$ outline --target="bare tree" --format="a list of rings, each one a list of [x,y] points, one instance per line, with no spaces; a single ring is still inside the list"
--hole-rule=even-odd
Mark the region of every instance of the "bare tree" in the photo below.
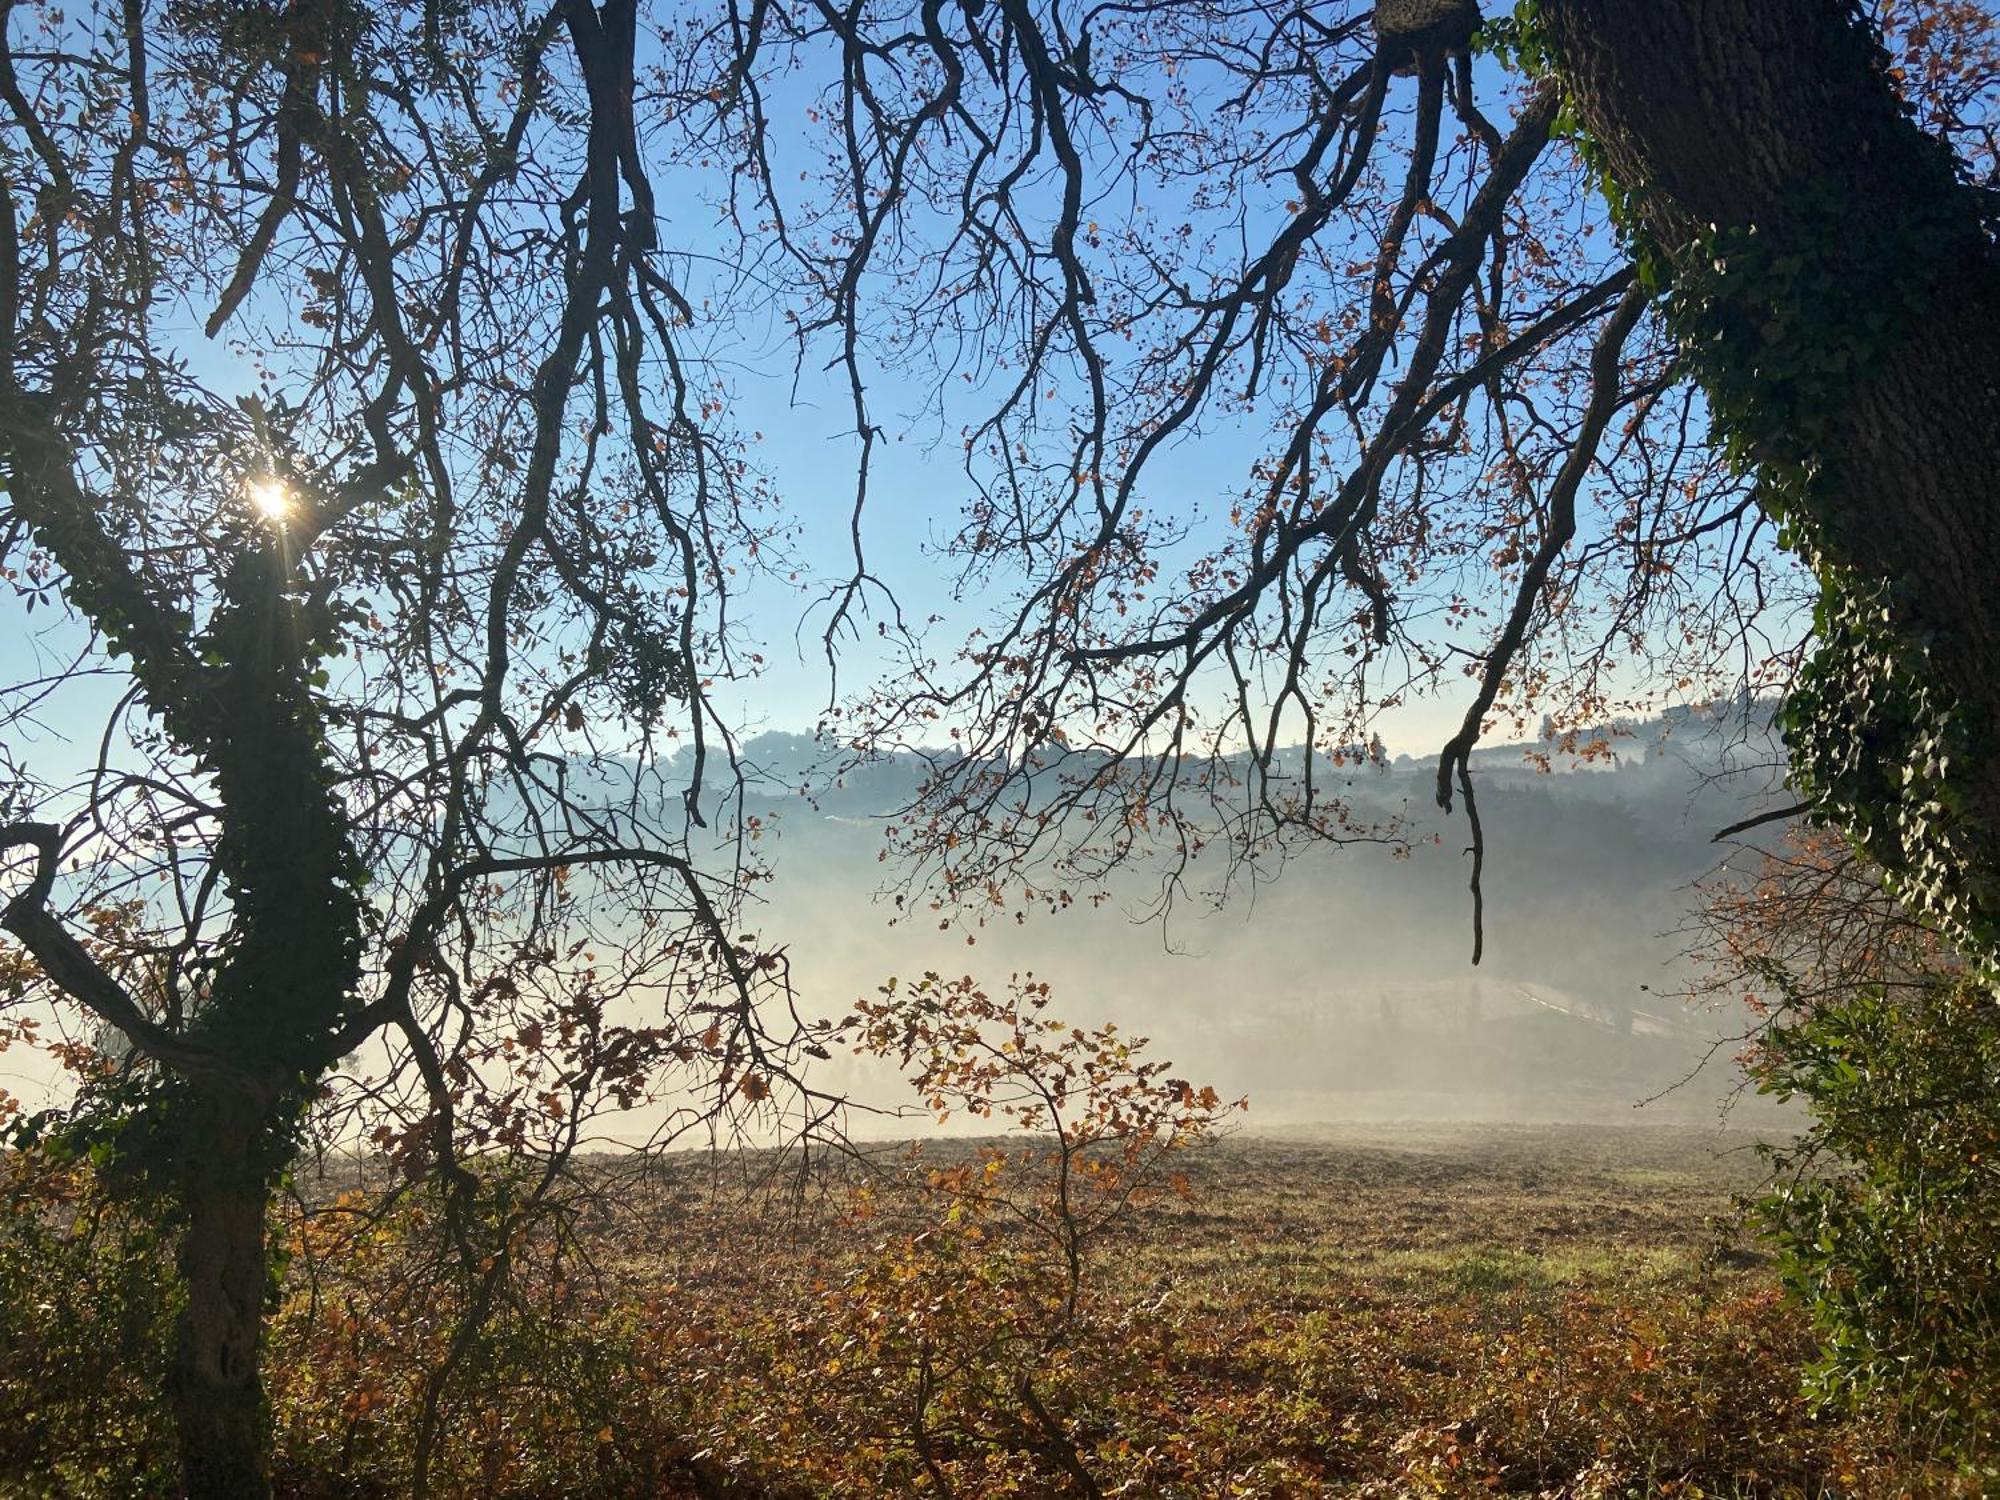
[[[599,1111],[655,1101],[668,1130],[764,1099],[792,1056],[782,961],[742,935],[738,915],[751,864],[713,682],[745,670],[728,615],[729,586],[776,530],[738,453],[712,426],[708,377],[679,344],[691,315],[656,244],[655,207],[632,116],[636,29],[631,5],[384,8],[320,0],[289,6],[4,7],[0,394],[8,576],[26,604],[57,603],[62,619],[35,649],[10,653],[6,704],[7,930],[36,961],[27,1003],[78,1007],[122,1040],[67,1121],[178,1222],[186,1300],[172,1395],[188,1494],[257,1495],[268,1489],[258,1366],[270,1197],[316,1110],[451,1178],[469,1219],[467,1152],[504,1147],[559,1166]],[[38,724],[71,733],[95,709],[97,752],[72,776]],[[506,1272],[505,1243],[473,1264],[490,1299]]]
[[[924,417],[961,434],[971,502],[947,546],[965,590],[1008,602],[961,650],[941,650],[912,625],[905,676],[842,722],[860,750],[952,742],[906,831],[920,876],[953,901],[1080,882],[1162,837],[1176,851],[1166,895],[1204,845],[1252,853],[1287,835],[1398,838],[1402,830],[1353,826],[1337,794],[1386,708],[1466,677],[1464,724],[1441,747],[1436,800],[1467,812],[1476,895],[1480,842],[1471,755],[1493,725],[1544,711],[1572,738],[1624,708],[1790,686],[1819,582],[1837,619],[1876,618],[1890,589],[1888,637],[1855,642],[1852,621],[1825,632],[1829,665],[1798,698],[1803,789],[1859,834],[1899,827],[1909,887],[1939,919],[1976,922],[1991,883],[1985,741],[1987,455],[1957,436],[1992,426],[1982,341],[1993,253],[1987,213],[1995,55],[1990,17],[1961,5],[1655,7],[1642,26],[1616,4],[1548,3],[1483,27],[1473,3],[1034,6],[740,6],[712,39],[738,66],[737,138],[808,300],[799,328],[849,379],[866,478],[886,417],[871,404],[881,372],[913,361],[941,377]],[[773,168],[764,79],[816,81],[824,151]],[[1190,496],[1179,460],[1198,445],[1237,457],[1240,480],[1223,494]],[[880,598],[860,560],[832,607],[831,635]],[[1802,242],[1798,203],[1824,193],[1825,260]],[[1863,658],[1902,686],[1844,696]]]

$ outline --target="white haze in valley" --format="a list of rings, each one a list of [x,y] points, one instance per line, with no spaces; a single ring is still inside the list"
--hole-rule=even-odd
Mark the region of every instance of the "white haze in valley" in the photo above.
[[[1755,862],[1713,835],[1772,800],[1773,745],[1701,716],[1674,715],[1613,742],[1614,761],[1539,772],[1520,745],[1479,756],[1486,853],[1485,959],[1474,969],[1463,818],[1442,822],[1431,803],[1436,762],[1401,757],[1351,773],[1358,809],[1405,815],[1443,838],[1400,860],[1375,845],[1303,850],[1261,885],[1238,880],[1219,907],[1198,889],[1225,874],[1219,856],[1193,871],[1195,890],[1162,919],[1145,919],[1161,870],[1140,863],[1113,882],[1111,902],[973,922],[890,900],[896,869],[879,861],[884,826],[917,772],[891,765],[816,798],[757,798],[775,873],[753,925],[784,946],[806,1012],[830,1017],[892,976],[971,974],[992,989],[1027,971],[1055,987],[1051,1013],[1080,1026],[1113,1021],[1174,1062],[1176,1074],[1252,1100],[1245,1123],[1277,1129],[1326,1120],[1675,1121],[1770,1118],[1772,1105],[1741,1093],[1733,1042],[1752,1022],[1746,1012],[1690,1006],[1685,997],[1697,886]],[[873,1105],[909,1097],[887,1066],[838,1056],[817,1077]],[[797,780],[809,747],[777,737],[751,744],[776,786]],[[862,1120],[856,1133],[909,1133],[907,1122]]]
[[[1485,961],[1474,969],[1464,818],[1442,819],[1432,804],[1436,761],[1395,755],[1342,773],[1361,817],[1401,816],[1440,838],[1401,860],[1375,845],[1297,850],[1261,883],[1209,856],[1191,871],[1192,890],[1163,917],[1145,917],[1159,895],[1161,867],[1139,861],[1113,879],[1108,902],[976,920],[892,901],[898,869],[881,859],[885,828],[919,781],[915,761],[881,763],[803,796],[820,756],[810,740],[777,734],[751,741],[745,810],[765,827],[757,852],[773,868],[742,924],[785,952],[802,1015],[835,1019],[892,977],[971,975],[993,990],[1028,972],[1054,986],[1051,1013],[1080,1026],[1114,1022],[1187,1079],[1251,1101],[1244,1125],[1277,1130],[1328,1121],[1447,1120],[1693,1123],[1723,1119],[1748,1128],[1788,1119],[1766,1100],[1742,1097],[1733,1041],[1752,1023],[1745,1011],[1686,1004],[1696,887],[1754,867],[1754,856],[1712,836],[1775,800],[1778,753],[1765,726],[1687,712],[1628,728],[1611,740],[1612,758],[1579,765],[1534,746],[1495,747],[1476,756],[1486,837]],[[862,1105],[846,1122],[853,1138],[907,1136],[928,1129],[908,1087],[888,1064],[837,1050],[810,1082]],[[61,1093],[47,1060],[18,1048],[0,1058],[0,1085],[33,1106]],[[590,1135],[595,1143],[636,1145],[654,1136],[675,1106],[672,1100],[600,1117]],[[795,1116],[741,1120],[737,1139],[778,1140]],[[628,1002],[618,1019],[645,1025],[644,1002]],[[1202,896],[1231,872],[1236,877],[1220,904]],[[383,1058],[374,1044],[354,1061],[364,1074]],[[1775,825],[1749,838],[1783,837]]]

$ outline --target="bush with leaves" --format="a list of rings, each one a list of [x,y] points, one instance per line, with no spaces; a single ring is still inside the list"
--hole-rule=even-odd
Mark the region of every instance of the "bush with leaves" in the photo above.
[[[1225,1104],[1214,1089],[1169,1076],[1171,1062],[1141,1058],[1148,1038],[1124,1036],[1114,1023],[1085,1030],[1049,1014],[1050,987],[1030,974],[1012,976],[1004,993],[992,994],[969,976],[948,980],[932,971],[908,987],[893,978],[849,1020],[857,1051],[897,1059],[940,1124],[956,1113],[1015,1126],[1026,1136],[1021,1146],[990,1148],[978,1168],[962,1165],[932,1179],[951,1194],[958,1211],[998,1212],[1048,1243],[1060,1255],[1065,1318],[1077,1315],[1087,1247],[1146,1189],[1159,1181],[1170,1153],[1212,1134],[1230,1110],[1247,1108],[1247,1099]]]
[[[169,1492],[172,1470],[171,1429],[159,1393],[165,1378],[167,1336],[177,1310],[169,1281],[161,1274],[171,1252],[158,1230],[124,1213],[87,1164],[67,1161],[46,1150],[26,1150],[0,1154],[0,1348],[9,1352],[0,1365],[0,1493],[28,1500],[75,1495],[140,1495]]]
[[[2000,1012],[1990,978],[1976,973],[1927,925],[1900,908],[1871,863],[1825,832],[1798,829],[1764,856],[1755,878],[1721,886],[1709,904],[1708,991],[1745,1002],[1757,1020],[1744,1063],[1760,1091],[1806,1106],[1812,1124],[1796,1142],[1773,1153],[1777,1185],[1756,1205],[1786,1283],[1811,1315],[1820,1350],[1806,1377],[1815,1400],[1889,1417],[1917,1448],[1955,1455],[1974,1467],[1993,1464],[2000,1440]]]
[[[1808,1372],[1810,1389],[1822,1399],[1889,1408],[1904,1427],[2000,1477],[2000,1006],[1983,982],[1941,977],[1916,999],[1873,986],[1771,1026],[1752,1064],[1761,1088],[1808,1103],[1815,1122],[1800,1145],[1781,1159],[1795,1170],[1762,1203],[1762,1213],[1779,1246],[1781,1275],[1811,1311],[1822,1354]],[[1840,1167],[1807,1173],[1804,1166],[1831,1156]]]
[[[501,1163],[479,1172],[476,1195],[455,1201],[446,1186],[429,1179],[396,1196],[353,1190],[290,1223],[287,1291],[271,1322],[277,1475],[281,1492],[300,1496],[517,1495],[663,1496],[690,1493],[692,1465],[652,1381],[636,1378],[633,1319],[594,1274],[574,1232],[575,1201],[523,1214],[526,1186]]]
[[[817,1335],[823,1346],[812,1379],[866,1383],[873,1399],[861,1402],[893,1417],[874,1437],[887,1473],[921,1474],[936,1494],[1040,1495],[1052,1485],[1081,1496],[1100,1494],[1089,1452],[1114,1431],[1101,1420],[1110,1400],[1103,1350],[1087,1350],[1086,1264],[1089,1250],[1147,1194],[1163,1186],[1186,1193],[1186,1179],[1167,1169],[1171,1155],[1214,1134],[1232,1108],[1213,1089],[1170,1076],[1172,1064],[1142,1056],[1148,1039],[1124,1036],[1115,1025],[1074,1027],[1050,1013],[1051,987],[1030,975],[1014,975],[1002,991],[931,972],[908,986],[892,978],[842,1026],[858,1052],[896,1059],[940,1124],[957,1114],[1016,1127],[1016,1139],[982,1143],[958,1159],[922,1171],[934,1211],[825,1293]]]

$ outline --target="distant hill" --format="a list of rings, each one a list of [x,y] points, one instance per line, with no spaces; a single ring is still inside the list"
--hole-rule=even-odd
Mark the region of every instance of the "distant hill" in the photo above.
[[[1432,795],[1435,759],[1391,755],[1340,771],[1362,816],[1400,815],[1442,838],[1401,861],[1371,847],[1305,850],[1274,880],[1215,911],[1189,901],[1163,922],[1132,920],[1158,886],[1142,866],[1116,878],[1108,905],[976,925],[925,912],[915,918],[873,898],[893,872],[880,861],[884,828],[920,784],[923,765],[912,756],[870,764],[815,789],[817,750],[808,739],[772,736],[749,743],[745,756],[761,773],[751,793],[777,873],[760,926],[786,942],[807,1004],[831,1014],[890,974],[933,968],[996,979],[1025,968],[1053,981],[1065,1016],[1119,1020],[1225,1088],[1287,1099],[1291,1114],[1370,1115],[1383,1099],[1417,1093],[1448,1115],[1453,1101],[1502,1100],[1510,1117],[1572,1117],[1622,1108],[1687,1074],[1741,1018],[1691,1013],[1672,997],[1683,981],[1681,928],[1694,900],[1691,883],[1715,870],[1725,854],[1712,835],[1776,797],[1768,714],[1733,717],[1691,710],[1618,729],[1606,758],[1582,761],[1550,744],[1498,746],[1479,755],[1480,804],[1486,831],[1486,962],[1472,971],[1463,822],[1437,824]],[[1726,1060],[1666,1108],[1706,1110],[1732,1083]]]

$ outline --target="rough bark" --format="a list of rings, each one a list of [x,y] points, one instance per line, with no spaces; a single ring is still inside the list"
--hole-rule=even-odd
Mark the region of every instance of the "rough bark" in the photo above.
[[[191,1500],[264,1500],[271,1492],[266,1457],[266,1413],[260,1373],[261,1338],[267,1278],[265,1247],[268,1193],[253,1160],[254,1122],[221,1119],[212,1139],[188,1143],[194,1153],[183,1194],[185,1216],[179,1260],[187,1301],[178,1325],[170,1394],[180,1452],[183,1494]]]
[[[1948,155],[1913,122],[1883,71],[1874,40],[1854,7],[1839,0],[1543,0],[1540,11],[1553,64],[1614,182],[1627,186],[1636,226],[1683,275],[1717,232],[1753,230],[1772,260],[1810,279],[1809,303],[1830,328],[1875,329],[1867,355],[1838,380],[1839,419],[1816,451],[1779,455],[1815,476],[1791,497],[1802,532],[1819,560],[1884,593],[1897,635],[1920,646],[1926,668],[1956,701],[1981,748],[1961,774],[1946,812],[1969,900],[1991,924],[2000,853],[2000,603],[2000,268],[1978,191],[1958,181]],[[1877,753],[1863,722],[1853,726],[1855,756]],[[1784,357],[1791,327],[1771,324],[1772,358]],[[1756,319],[1764,310],[1750,305],[1733,314]]]

